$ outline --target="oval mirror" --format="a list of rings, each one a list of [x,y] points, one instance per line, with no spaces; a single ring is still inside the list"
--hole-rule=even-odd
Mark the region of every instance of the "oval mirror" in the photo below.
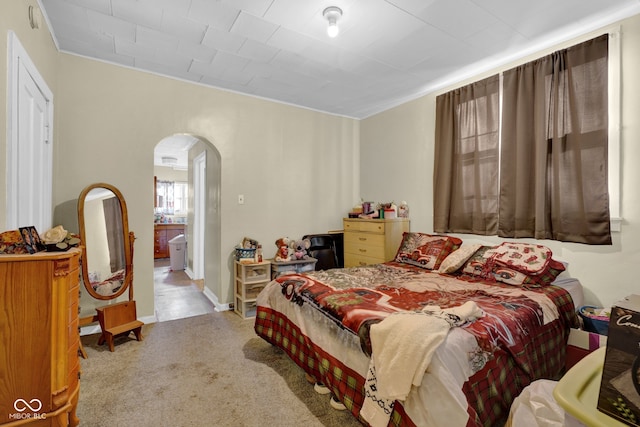
[[[129,289],[129,299],[133,300],[132,289],[133,270],[132,265],[132,252],[133,236],[129,234],[126,203],[120,191],[112,185],[103,183],[98,183],[87,186],[81,193],[78,200],[78,221],[83,248],[82,261],[82,276],[85,288],[93,298],[104,300],[115,299]]]

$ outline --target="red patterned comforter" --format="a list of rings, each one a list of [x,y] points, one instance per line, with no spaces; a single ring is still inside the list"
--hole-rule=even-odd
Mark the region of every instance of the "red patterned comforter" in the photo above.
[[[364,377],[361,364],[348,362],[358,356],[335,356],[342,351],[325,342],[312,325],[319,323],[316,316],[327,319],[336,333],[353,336],[360,344],[363,359],[371,355],[368,328],[396,311],[418,311],[428,306],[447,308],[459,306],[472,299],[485,313],[482,318],[461,327],[475,338],[478,347],[469,354],[459,356],[470,365],[471,374],[461,389],[467,399],[468,426],[494,425],[506,419],[511,402],[526,385],[537,378],[556,378],[564,365],[564,351],[569,328],[575,320],[573,303],[567,291],[554,286],[528,289],[501,284],[437,274],[403,264],[390,262],[372,266],[331,270],[306,274],[281,276],[269,285],[258,298],[258,311],[255,327],[257,333],[266,340],[283,348],[300,366],[317,379],[328,384],[338,398],[357,416],[363,401],[362,388]],[[411,414],[406,414],[401,404],[396,404],[390,425],[414,425]],[[345,375],[337,378],[332,374],[337,366]],[[316,317],[314,323],[300,317],[310,314]],[[294,338],[300,342],[292,348],[288,345]],[[282,337],[288,335],[291,339],[283,341]]]

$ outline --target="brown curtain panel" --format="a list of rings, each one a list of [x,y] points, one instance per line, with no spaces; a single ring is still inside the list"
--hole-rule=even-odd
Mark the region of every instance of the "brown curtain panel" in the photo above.
[[[498,221],[499,101],[499,76],[496,75],[436,97],[435,157],[433,186],[434,202],[434,231],[479,234],[485,235],[496,234]]]
[[[110,266],[111,272],[115,272],[119,270],[124,269],[126,265],[125,260],[124,241],[122,212],[120,202],[116,196],[103,200],[103,207],[105,219],[107,240],[110,258]]]
[[[500,199],[498,235],[504,237],[528,237],[594,244],[611,244],[607,174],[608,126],[607,87],[608,35],[602,36],[504,72],[503,77],[503,109],[500,173]]]

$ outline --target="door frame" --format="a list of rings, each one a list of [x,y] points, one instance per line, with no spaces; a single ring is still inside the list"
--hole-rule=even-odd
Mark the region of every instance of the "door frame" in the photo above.
[[[192,271],[194,280],[205,279],[204,267],[205,237],[206,224],[205,226],[206,210],[206,150],[193,159],[194,183],[194,205],[193,244],[193,269]]]
[[[36,214],[37,223],[27,225],[35,225],[42,232],[51,227],[52,217],[52,192],[53,158],[52,140],[53,130],[53,94],[16,35],[13,31],[8,31],[8,80],[7,143],[7,158],[6,162],[7,178],[7,187],[6,226],[9,230],[19,227],[19,202],[20,194],[18,181],[30,175],[21,172],[18,156],[18,147],[20,135],[19,128],[19,83],[20,67],[23,66],[45,99],[46,107],[44,129],[44,140],[43,161],[41,173],[44,183],[36,183],[44,193],[37,196],[42,197],[42,210]]]

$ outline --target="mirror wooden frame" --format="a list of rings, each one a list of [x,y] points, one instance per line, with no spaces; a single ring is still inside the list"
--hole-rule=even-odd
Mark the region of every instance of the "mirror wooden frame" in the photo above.
[[[84,188],[80,194],[78,200],[78,217],[80,236],[82,243],[82,277],[85,289],[94,298],[101,300],[109,300],[117,298],[129,289],[129,300],[133,301],[133,243],[135,239],[133,232],[129,232],[128,223],[128,213],[126,203],[120,191],[112,185],[105,183],[95,183]],[[91,190],[100,188],[103,188],[112,192],[118,199],[122,216],[124,256],[125,262],[125,273],[122,286],[118,291],[110,295],[100,295],[93,289],[90,283],[89,276],[88,261],[86,248],[87,244],[85,237],[86,236],[84,210],[86,197]]]

